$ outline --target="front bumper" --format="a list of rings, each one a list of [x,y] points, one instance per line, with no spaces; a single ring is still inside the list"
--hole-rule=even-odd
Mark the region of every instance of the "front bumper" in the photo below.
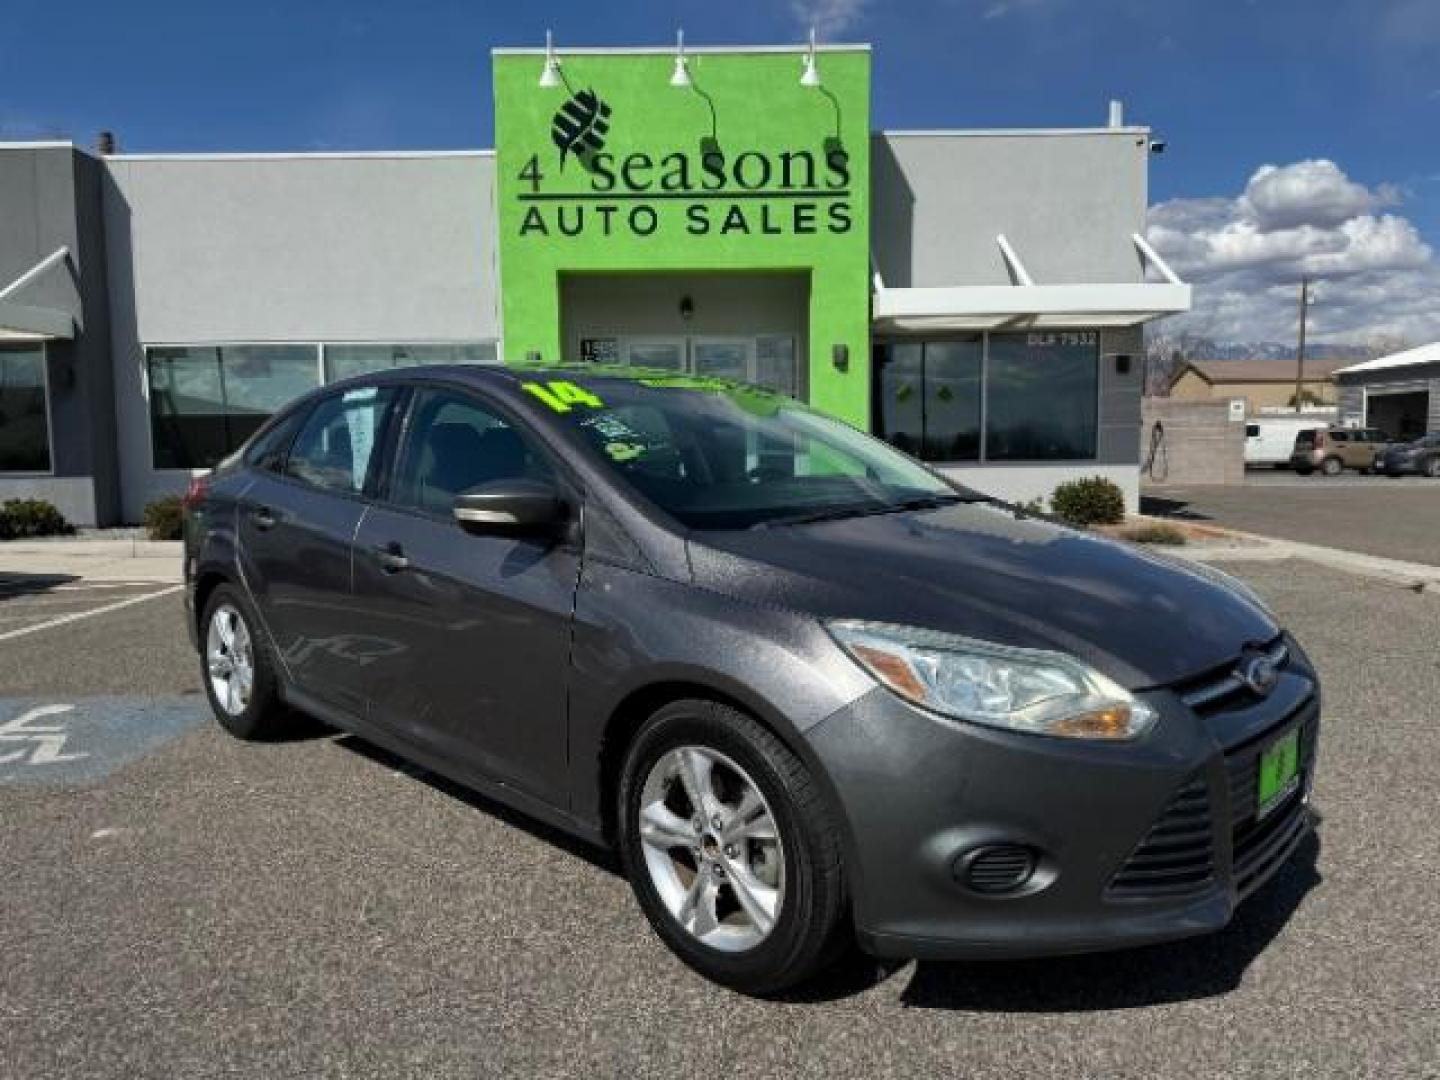
[[[1240,901],[1270,878],[1314,827],[1309,802],[1319,721],[1319,689],[1304,655],[1295,647],[1274,691],[1262,700],[1242,699],[1200,714],[1169,689],[1145,695],[1162,715],[1154,728],[1134,744],[1106,745],[1025,736],[946,720],[929,715],[878,689],[820,724],[807,735],[846,818],[856,927],[862,946],[875,955],[927,959],[1014,958],[1100,951],[1192,936],[1226,926]],[[1302,731],[1300,787],[1260,822],[1254,814],[1259,753],[1295,727]],[[1031,850],[1036,866],[1027,884],[1005,894],[977,891],[967,875],[967,855],[995,844]],[[1177,851],[1170,843],[1182,827],[1191,845]]]

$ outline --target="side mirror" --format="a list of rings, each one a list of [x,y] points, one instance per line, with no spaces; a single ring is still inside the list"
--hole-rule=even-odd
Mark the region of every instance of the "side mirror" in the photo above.
[[[473,488],[456,496],[452,505],[453,516],[463,530],[477,535],[513,535],[551,531],[567,519],[566,505],[554,486],[545,482],[518,478],[493,481]]]

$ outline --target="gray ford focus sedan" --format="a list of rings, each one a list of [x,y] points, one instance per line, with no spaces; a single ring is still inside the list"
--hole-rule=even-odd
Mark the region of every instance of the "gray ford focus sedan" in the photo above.
[[[704,976],[752,994],[775,993],[812,975],[853,942],[881,957],[1006,958],[1111,949],[1215,931],[1290,855],[1313,824],[1309,806],[1321,697],[1313,665],[1257,598],[1231,577],[1070,530],[958,487],[890,447],[789,399],[757,388],[660,372],[590,366],[533,368],[419,367],[339,382],[292,403],[186,495],[186,614],[217,720],[239,738],[276,737],[301,710],[570,832],[617,850],[641,908],[664,943]]]

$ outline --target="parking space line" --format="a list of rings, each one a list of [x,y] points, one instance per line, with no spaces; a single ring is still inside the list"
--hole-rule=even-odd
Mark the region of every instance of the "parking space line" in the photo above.
[[[154,592],[135,597],[131,597],[92,609],[57,617],[44,622],[0,633],[0,642],[114,611],[149,600],[173,594],[182,589],[183,585],[175,585]]]

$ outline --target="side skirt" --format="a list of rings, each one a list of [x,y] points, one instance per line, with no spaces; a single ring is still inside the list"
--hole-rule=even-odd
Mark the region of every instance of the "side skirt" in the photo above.
[[[288,705],[311,715],[340,730],[365,740],[439,775],[525,814],[565,833],[603,849],[608,849],[600,824],[579,819],[539,798],[494,778],[467,770],[453,762],[417,746],[402,738],[316,700],[282,682],[282,696]]]

